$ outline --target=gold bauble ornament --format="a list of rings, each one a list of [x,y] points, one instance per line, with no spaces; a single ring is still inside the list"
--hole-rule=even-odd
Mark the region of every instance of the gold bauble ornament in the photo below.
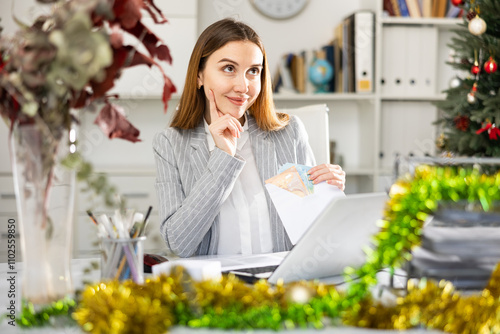
[[[449,82],[449,87],[452,88],[458,88],[460,86],[461,82],[460,78],[459,78],[456,76],[454,76]]]
[[[472,19],[468,24],[468,28],[471,34],[478,36],[482,34],[486,31],[487,26],[485,21],[477,15],[477,16]]]
[[[476,98],[474,94],[472,93],[468,93],[467,98],[468,103],[473,104],[476,102]]]

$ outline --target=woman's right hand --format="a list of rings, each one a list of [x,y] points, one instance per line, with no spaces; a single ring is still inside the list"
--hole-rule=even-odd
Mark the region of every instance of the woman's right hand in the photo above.
[[[210,111],[210,121],[209,130],[214,140],[216,147],[233,156],[235,155],[237,146],[237,139],[240,138],[240,132],[244,131],[239,121],[239,120],[228,114],[224,115],[217,107],[214,95],[210,89],[208,95]]]

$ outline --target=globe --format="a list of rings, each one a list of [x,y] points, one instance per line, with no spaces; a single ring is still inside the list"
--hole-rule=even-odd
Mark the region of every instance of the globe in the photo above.
[[[331,64],[327,60],[323,59],[316,59],[310,67],[309,70],[309,78],[316,88],[316,92],[328,92],[328,84],[333,76],[333,68]]]

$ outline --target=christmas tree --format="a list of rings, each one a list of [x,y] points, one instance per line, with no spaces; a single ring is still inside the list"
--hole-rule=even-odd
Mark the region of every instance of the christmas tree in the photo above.
[[[455,78],[450,81],[450,88],[444,92],[447,94],[446,100],[435,103],[443,111],[443,115],[437,123],[442,125],[443,133],[438,141],[438,145],[443,151],[460,156],[491,157],[500,157],[500,74],[497,70],[497,59],[500,59],[500,0],[452,0],[453,5],[463,8],[464,14],[464,29],[456,29],[456,35],[449,46],[455,51],[454,61],[447,62],[455,68],[464,71],[464,76]]]

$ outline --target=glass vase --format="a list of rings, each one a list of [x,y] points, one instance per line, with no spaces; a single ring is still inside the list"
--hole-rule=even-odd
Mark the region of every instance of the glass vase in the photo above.
[[[75,172],[60,165],[61,159],[68,155],[70,144],[68,131],[62,131],[55,134],[39,124],[32,125],[19,125],[14,128],[10,140],[12,166],[20,231],[21,252],[23,261],[21,290],[23,299],[35,305],[44,305],[63,298],[73,293],[73,285],[71,277],[70,264],[72,256],[72,235],[75,177]]]

